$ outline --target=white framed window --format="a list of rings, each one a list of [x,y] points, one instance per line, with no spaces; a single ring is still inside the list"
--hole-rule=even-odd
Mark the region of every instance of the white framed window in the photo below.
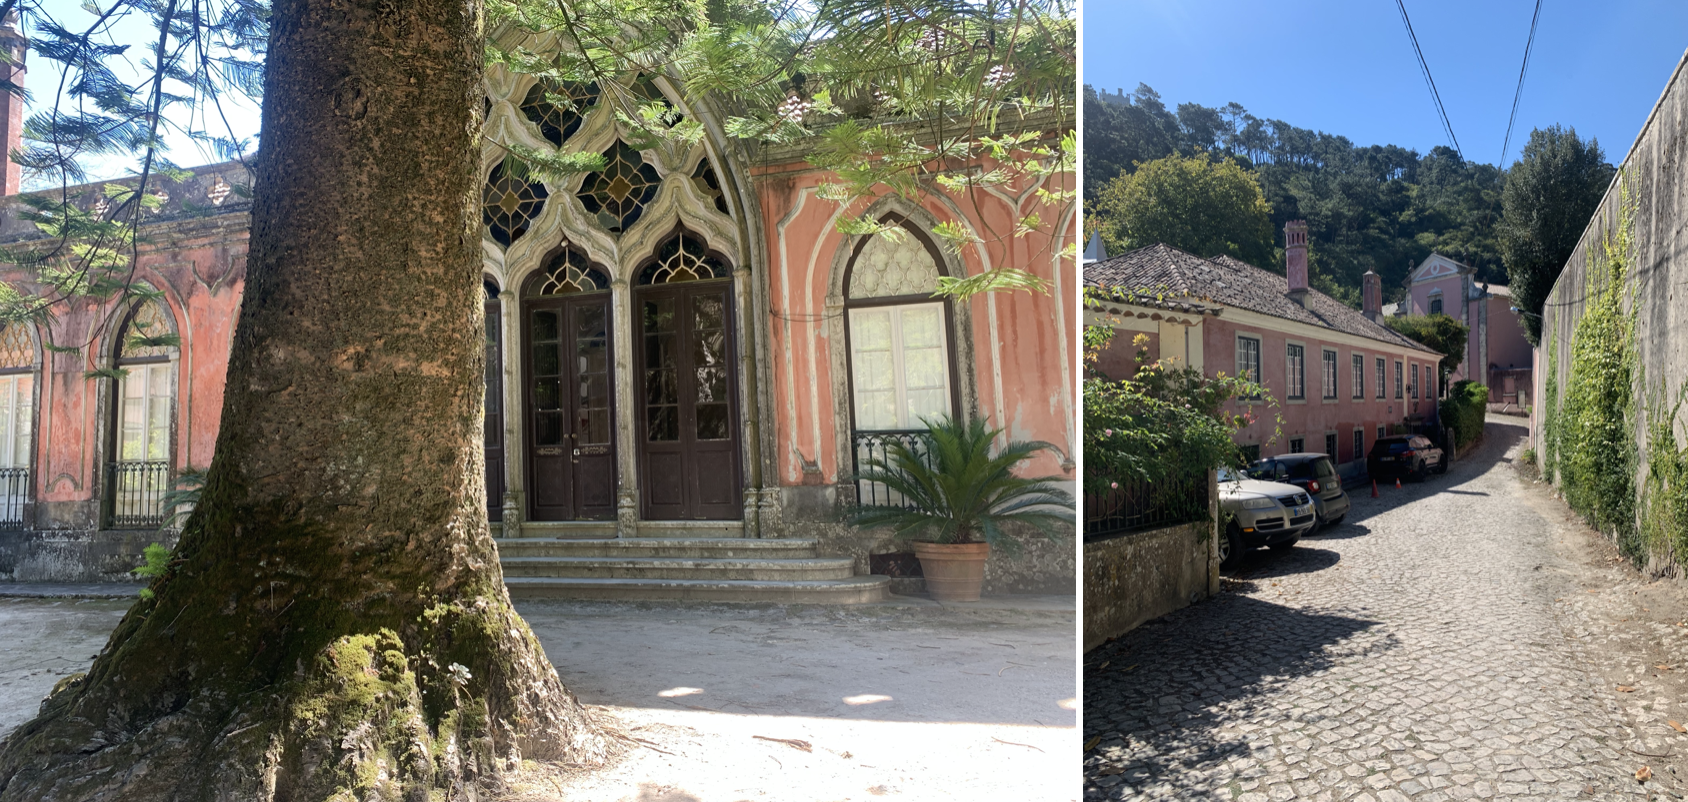
[[[1411,396],[1414,400],[1419,398],[1419,394],[1420,372],[1418,363],[1411,364],[1411,381],[1410,386]]]
[[[1322,349],[1322,399],[1335,400],[1338,394],[1337,385],[1337,352],[1332,349]]]
[[[1287,383],[1286,396],[1290,399],[1305,399],[1305,347],[1298,344],[1288,344],[1286,350],[1286,377]]]
[[[107,469],[108,526],[118,529],[155,528],[164,522],[163,496],[169,490],[173,451],[172,421],[176,387],[177,338],[169,309],[159,300],[146,300],[136,305],[125,322],[116,345],[115,365],[122,374],[113,387],[113,432],[112,451]]]
[[[1395,375],[1394,378],[1394,398],[1399,400],[1404,398],[1403,388],[1404,378],[1404,372],[1403,361],[1398,360],[1394,362]]]
[[[20,527],[24,525],[24,508],[33,485],[33,432],[35,420],[36,348],[33,337],[23,324],[11,324],[0,333],[0,527]]]
[[[119,380],[118,461],[168,461],[170,454],[170,412],[173,402],[174,365],[168,362],[126,366],[127,375]]]
[[[1259,338],[1242,335],[1238,335],[1236,341],[1236,370],[1238,376],[1248,378],[1257,382],[1261,380],[1261,342]]]
[[[1302,453],[1305,449],[1305,440],[1301,437],[1289,438],[1289,453]]]
[[[1387,390],[1386,373],[1386,360],[1382,357],[1377,357],[1375,361],[1376,373],[1376,399],[1385,399]]]
[[[1352,456],[1352,460],[1359,460],[1364,458],[1366,454],[1364,443],[1364,433],[1363,429],[1357,428],[1353,430],[1353,438],[1352,443],[1353,447]]]
[[[1442,293],[1438,290],[1432,292],[1429,296],[1429,314],[1442,314],[1444,310],[1443,299]]]
[[[855,308],[849,309],[852,383],[856,430],[864,431],[922,428],[922,418],[937,418],[952,413],[947,329],[943,302]]]
[[[1356,353],[1351,356],[1352,380],[1352,396],[1356,401],[1364,398],[1364,358],[1362,354]]]
[[[1339,462],[1337,453],[1338,445],[1338,435],[1334,432],[1328,432],[1325,436],[1325,452],[1333,465]]]

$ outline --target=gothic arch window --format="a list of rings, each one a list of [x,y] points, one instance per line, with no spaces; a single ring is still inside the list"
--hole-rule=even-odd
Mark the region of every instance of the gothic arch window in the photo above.
[[[524,234],[543,209],[548,193],[543,184],[524,180],[508,174],[502,163],[493,168],[483,189],[483,221],[494,240],[507,248]]]
[[[607,290],[610,286],[610,280],[606,271],[590,259],[583,251],[571,244],[566,243],[546,261],[544,268],[533,275],[526,282],[525,297],[550,296]]]
[[[731,214],[718,178],[707,157],[700,160],[691,177],[694,183],[702,194],[712,199],[716,208],[723,214]]]
[[[606,163],[603,170],[591,173],[584,179],[578,197],[586,211],[595,216],[599,225],[606,231],[619,234],[633,225],[641,216],[645,207],[655,196],[661,180],[655,169],[643,160],[638,151],[623,142],[618,142],[602,154]]]
[[[13,322],[0,331],[0,529],[20,528],[24,522],[24,505],[28,498],[33,452],[34,403],[36,376],[36,347],[28,325]]]
[[[844,284],[854,427],[861,445],[861,432],[909,431],[923,428],[922,420],[955,413],[950,314],[947,302],[931,298],[941,272],[939,255],[933,243],[911,227],[899,222],[902,236],[874,235],[859,245],[846,270]]]
[[[641,286],[675,283],[729,277],[731,272],[725,260],[709,249],[701,237],[682,228],[661,243],[652,258],[638,274],[637,284]]]
[[[175,361],[178,351],[173,320],[167,307],[159,299],[148,299],[135,304],[121,328],[115,352],[115,366],[122,375],[115,382],[112,462],[108,465],[108,526],[121,529],[154,528],[164,523],[163,496],[168,489],[171,458],[173,452],[172,413],[176,396]]]
[[[542,136],[554,145],[560,146],[581,127],[586,112],[597,102],[600,92],[596,83],[562,82],[542,80],[529,89],[520,106],[524,116],[538,127]]]

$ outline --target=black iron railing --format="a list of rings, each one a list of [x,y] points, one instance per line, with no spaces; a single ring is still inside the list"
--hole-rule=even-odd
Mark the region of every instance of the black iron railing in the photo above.
[[[107,489],[108,529],[132,529],[155,528],[163,524],[166,517],[162,498],[170,489],[169,467],[167,461],[122,461],[108,464]]]
[[[1085,493],[1084,498],[1084,536],[1087,541],[1107,538],[1135,531],[1203,520],[1208,516],[1208,483],[1205,474],[1157,482],[1133,481],[1110,482],[1111,487],[1101,493]]]
[[[0,530],[15,530],[24,528],[25,520],[25,506],[29,497],[31,471],[27,468],[0,468]]]
[[[907,446],[924,459],[926,429],[914,430],[858,431],[854,433],[854,468],[857,474],[869,467],[870,460],[876,460],[882,465],[892,466],[889,447],[893,443],[900,443]],[[911,506],[900,494],[879,482],[857,480],[858,503],[862,505]]]

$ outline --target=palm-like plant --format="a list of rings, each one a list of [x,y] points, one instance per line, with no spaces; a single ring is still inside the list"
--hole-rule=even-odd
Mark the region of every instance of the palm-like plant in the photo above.
[[[1016,522],[1028,525],[1056,540],[1060,525],[1073,525],[1076,516],[1073,495],[1055,485],[1055,477],[1027,478],[1014,475],[1012,469],[1030,456],[1053,446],[1040,441],[1012,441],[992,455],[992,443],[1002,430],[989,428],[982,419],[964,423],[949,416],[924,422],[928,426],[914,445],[894,441],[888,445],[886,458],[870,458],[856,478],[881,483],[904,498],[907,505],[861,505],[851,522],[861,528],[893,527],[896,537],[946,543],[984,542],[1016,554],[1020,544],[1002,529],[1003,524]]]

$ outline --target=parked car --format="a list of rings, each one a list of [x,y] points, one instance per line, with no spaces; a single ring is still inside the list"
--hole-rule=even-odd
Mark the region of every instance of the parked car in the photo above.
[[[1251,478],[1294,485],[1308,492],[1313,497],[1319,527],[1331,526],[1339,523],[1350,509],[1351,503],[1342,486],[1342,481],[1329,456],[1323,453],[1296,453],[1267,458],[1253,463],[1247,471]]]
[[[1229,520],[1218,544],[1221,568],[1233,568],[1246,551],[1263,546],[1279,550],[1288,550],[1317,523],[1315,506],[1310,495],[1294,485],[1254,479],[1228,469],[1221,469],[1219,473],[1219,504]]]
[[[1429,472],[1446,473],[1448,466],[1447,456],[1443,449],[1436,447],[1428,438],[1421,435],[1391,435],[1375,440],[1367,457],[1367,469],[1369,477],[1378,480],[1399,476],[1421,482]]]

